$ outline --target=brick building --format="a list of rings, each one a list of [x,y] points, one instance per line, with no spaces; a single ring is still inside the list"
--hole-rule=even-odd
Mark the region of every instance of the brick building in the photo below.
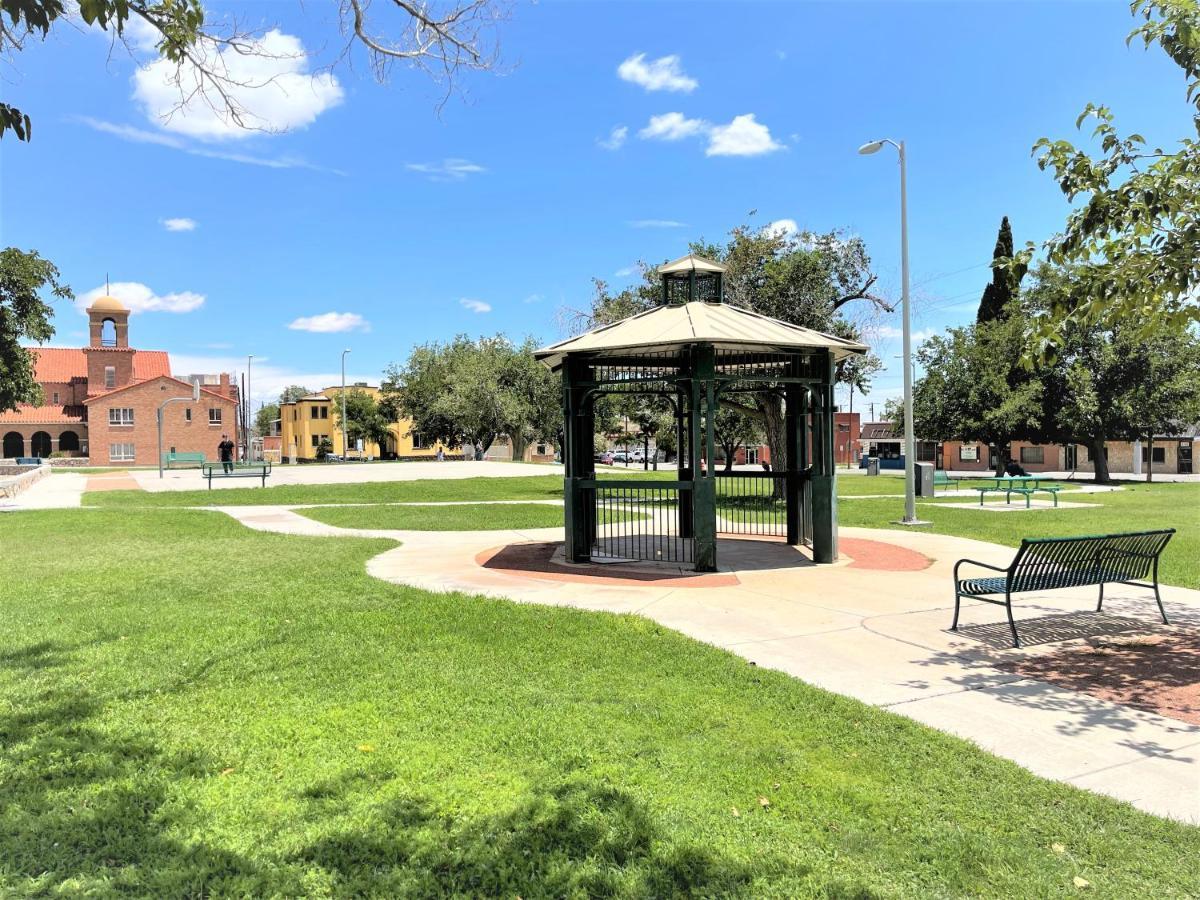
[[[834,415],[834,450],[835,466],[850,466],[858,463],[860,450],[860,413],[836,411]],[[764,443],[738,448],[735,454],[735,465],[754,465],[771,464],[769,447]],[[811,452],[811,431],[810,433],[810,454]]]
[[[41,406],[21,405],[16,410],[0,413],[0,457],[33,456],[88,456],[94,464],[156,465],[158,461],[157,410],[166,398],[192,398],[192,383],[172,377],[166,351],[136,350],[128,344],[129,310],[113,297],[101,297],[89,309],[89,345],[83,348],[28,348],[34,358],[35,376],[45,395]],[[210,385],[201,387],[199,403],[173,403],[164,410],[163,451],[200,452],[212,460],[222,433],[236,435],[238,389],[224,373]]]

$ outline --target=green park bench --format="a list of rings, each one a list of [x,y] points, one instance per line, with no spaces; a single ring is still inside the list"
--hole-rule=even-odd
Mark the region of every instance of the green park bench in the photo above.
[[[168,452],[163,455],[163,466],[169,469],[174,467],[176,463],[198,467],[202,466],[205,461],[205,454],[201,452]]]
[[[1005,494],[1005,502],[1010,504],[1012,494],[1017,494],[1025,498],[1027,509],[1031,507],[1031,498],[1034,493],[1045,493],[1050,495],[1053,500],[1054,507],[1058,507],[1058,500],[1057,495],[1061,488],[1055,485],[1043,484],[1043,479],[1019,476],[1011,477],[1003,476],[995,478],[993,484],[980,486],[974,488],[979,492],[981,508],[987,494],[993,492]]]
[[[938,487],[954,487],[958,480],[952,478],[943,470],[935,470],[933,484],[935,493]]]
[[[968,559],[961,559],[954,565],[955,612],[950,631],[957,631],[962,597],[1005,606],[1015,648],[1021,646],[1012,612],[1012,594],[1099,585],[1098,613],[1102,609],[1105,583],[1122,584],[1152,589],[1164,624],[1170,624],[1161,600],[1158,582],[1159,557],[1176,529],[1151,531],[1062,538],[1024,539],[1009,566],[1004,568]],[[999,572],[999,576],[959,579],[959,569],[965,563]],[[1147,577],[1153,577],[1153,583],[1144,583]]]
[[[272,466],[270,461],[233,463],[231,472],[224,472],[225,463],[218,462],[202,462],[201,466],[202,474],[208,481],[208,487],[211,491],[213,478],[225,478],[252,477],[261,479],[261,484],[265,487],[266,478],[271,474]]]

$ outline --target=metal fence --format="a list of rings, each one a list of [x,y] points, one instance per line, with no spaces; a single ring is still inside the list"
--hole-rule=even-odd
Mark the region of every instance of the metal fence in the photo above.
[[[628,482],[604,480],[595,482],[592,489],[593,502],[585,506],[589,516],[589,531],[593,536],[591,554],[594,561],[617,560],[643,560],[682,563],[694,563],[694,542],[690,534],[691,502],[691,485],[683,482]]]
[[[764,472],[733,472],[720,473],[716,477],[717,531],[724,534],[785,536],[787,532],[786,500],[784,490],[787,475]]]

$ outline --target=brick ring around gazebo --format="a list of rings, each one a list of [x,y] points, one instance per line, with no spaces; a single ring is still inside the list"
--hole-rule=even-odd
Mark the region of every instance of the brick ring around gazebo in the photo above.
[[[570,563],[565,559],[563,542],[520,542],[487,549],[475,555],[476,564],[491,571],[545,581],[591,584],[599,586],[657,586],[711,588],[736,586],[742,582],[736,571],[699,573],[660,563]],[[849,568],[896,572],[912,572],[924,570],[934,563],[932,559],[914,550],[887,542],[857,538],[841,538],[839,564]],[[762,545],[761,549],[769,553],[771,547],[787,553],[786,545],[778,541],[745,542]],[[812,565],[811,561],[801,555],[799,565]],[[798,565],[794,558],[780,565]]]

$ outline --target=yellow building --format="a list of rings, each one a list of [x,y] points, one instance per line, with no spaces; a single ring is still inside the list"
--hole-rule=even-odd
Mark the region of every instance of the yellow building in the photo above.
[[[294,455],[297,460],[315,460],[322,440],[328,440],[333,455],[345,456],[337,406],[341,387],[329,387],[320,392],[308,395],[294,402],[282,404],[280,410],[281,451],[284,461]],[[411,420],[401,419],[390,426],[390,434],[381,448],[376,442],[368,442],[360,449],[355,446],[352,438],[349,457],[366,459],[433,458],[441,448],[446,454],[452,451],[439,443],[425,443],[420,434],[413,431]],[[381,392],[378,387],[360,383],[347,386],[346,391],[361,391],[378,400]]]

